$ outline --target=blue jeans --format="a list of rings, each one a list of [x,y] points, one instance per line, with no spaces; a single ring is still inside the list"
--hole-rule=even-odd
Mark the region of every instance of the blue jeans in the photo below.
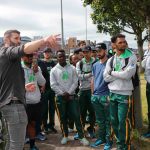
[[[6,133],[5,131],[6,135],[4,135],[6,143],[5,146],[4,150],[23,150],[25,138],[26,132],[27,121],[27,117],[24,105],[22,104],[9,104],[11,105],[6,105],[0,109],[0,112],[1,110],[3,120],[5,120],[5,124],[6,126],[5,128],[7,132]]]

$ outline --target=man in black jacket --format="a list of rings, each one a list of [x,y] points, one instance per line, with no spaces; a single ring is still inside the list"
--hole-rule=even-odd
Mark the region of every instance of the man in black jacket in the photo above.
[[[50,131],[56,133],[57,133],[57,131],[54,127],[55,123],[55,94],[53,90],[51,89],[50,84],[50,73],[51,69],[55,66],[55,62],[52,59],[52,50],[50,48],[46,48],[44,51],[44,59],[39,61],[39,63],[38,63],[42,71],[42,73],[44,77],[46,80],[46,84],[45,91],[42,95],[43,110],[42,113],[42,121],[44,128],[44,129],[46,132]],[[49,119],[49,123],[48,122]],[[49,115],[49,118],[48,117]]]

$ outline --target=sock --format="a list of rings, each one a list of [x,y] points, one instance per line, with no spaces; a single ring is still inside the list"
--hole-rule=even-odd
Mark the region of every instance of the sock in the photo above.
[[[30,139],[30,148],[33,148],[35,145],[35,139]]]

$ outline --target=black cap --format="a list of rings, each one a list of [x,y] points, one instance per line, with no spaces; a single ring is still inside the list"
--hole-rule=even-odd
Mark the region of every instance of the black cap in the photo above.
[[[75,48],[74,50],[74,54],[76,54],[82,51],[82,49],[80,48]]]
[[[91,51],[91,49],[92,51],[91,46],[86,46],[82,48],[82,51]]]
[[[91,46],[91,48],[93,52],[96,51],[96,47],[95,46]]]
[[[45,47],[44,52],[52,52],[51,48],[46,48]]]
[[[101,49],[106,50],[107,48],[105,43],[98,43],[95,48],[97,49],[95,50],[100,50]]]

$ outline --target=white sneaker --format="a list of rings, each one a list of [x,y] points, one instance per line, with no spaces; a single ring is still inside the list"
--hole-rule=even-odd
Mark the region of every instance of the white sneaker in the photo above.
[[[67,143],[69,140],[69,138],[67,137],[63,137],[61,141],[62,146],[63,145],[67,144]]]
[[[80,139],[80,144],[81,142],[84,146],[88,146],[89,145],[89,141],[85,138],[81,138],[83,139]]]
[[[68,132],[70,133],[74,132],[74,129],[68,128]]]

